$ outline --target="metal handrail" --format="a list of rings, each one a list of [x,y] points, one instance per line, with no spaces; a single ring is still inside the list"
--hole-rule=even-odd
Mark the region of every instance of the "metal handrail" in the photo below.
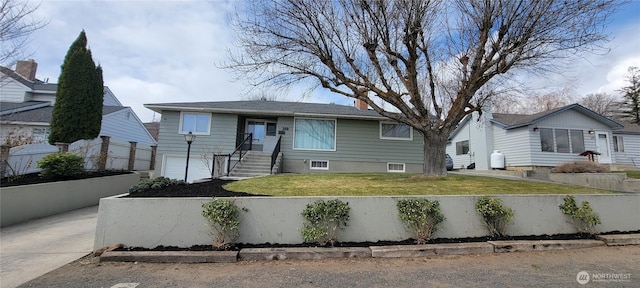
[[[279,153],[280,153],[281,147],[281,137],[280,135],[272,153],[271,158],[270,174],[273,174],[273,168],[275,164]]]
[[[244,150],[245,151],[244,155],[248,151],[252,149],[252,144],[253,140],[252,133],[247,133],[248,135],[236,148],[233,153],[232,153],[228,155],[227,172],[227,176],[229,176],[230,172],[234,169],[236,165],[242,161],[243,156],[243,148],[247,141],[248,141],[249,145],[248,149]],[[231,161],[232,157],[237,153],[235,152],[239,152],[239,157],[238,161],[231,166]]]

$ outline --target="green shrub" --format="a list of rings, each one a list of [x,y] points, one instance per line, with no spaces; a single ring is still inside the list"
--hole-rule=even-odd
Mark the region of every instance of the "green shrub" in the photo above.
[[[338,199],[325,201],[321,200],[316,201],[312,204],[308,204],[302,213],[302,214],[306,221],[301,232],[305,242],[316,242],[321,246],[329,245],[333,246],[337,238],[337,233],[342,225],[346,226],[349,219],[349,214],[350,208],[347,203],[343,202]]]
[[[402,199],[397,202],[398,216],[404,224],[412,233],[417,244],[425,244],[431,237],[432,233],[436,231],[436,225],[444,221],[444,217],[441,212],[438,201],[432,201],[422,198],[417,198],[413,199]]]
[[[41,160],[37,162],[37,167],[44,170],[40,173],[43,177],[51,179],[72,177],[84,173],[84,161],[82,157],[69,152],[63,153],[56,153],[45,156]]]
[[[512,222],[514,217],[514,213],[512,209],[504,205],[500,199],[487,196],[483,196],[478,201],[476,205],[476,210],[482,217],[492,237],[502,237],[506,236],[506,226]]]
[[[572,223],[579,233],[586,233],[594,235],[595,234],[595,226],[598,224],[602,224],[598,213],[595,213],[587,201],[582,202],[581,207],[578,207],[574,196],[568,195],[563,198],[564,202],[563,204],[559,206],[560,210],[565,214],[570,216],[572,220],[571,224]]]
[[[220,250],[228,248],[230,244],[236,241],[239,236],[239,227],[240,223],[239,218],[239,208],[230,200],[216,199],[214,198],[208,202],[202,204],[202,215],[206,218],[211,230],[210,234],[214,237],[213,245],[215,249]],[[243,211],[248,211],[245,207]]]
[[[129,192],[131,194],[152,190],[155,190],[170,186],[187,185],[183,180],[179,180],[162,177],[157,177],[157,178],[146,180],[141,181],[141,182],[134,186],[130,187]]]

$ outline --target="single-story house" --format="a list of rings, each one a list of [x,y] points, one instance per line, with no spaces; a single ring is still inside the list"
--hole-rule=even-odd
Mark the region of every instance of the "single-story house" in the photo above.
[[[578,161],[586,161],[587,157],[579,155],[586,151],[596,152],[595,161],[606,164],[622,164],[640,167],[640,126],[628,123],[623,124],[603,116],[577,103],[535,114],[513,114],[491,113],[490,108],[483,112],[481,116],[476,112],[465,117],[450,136],[446,152],[452,157],[457,169],[475,163],[475,169],[486,170],[496,168],[503,169],[530,169],[536,167],[553,167],[565,162]]]
[[[46,143],[50,132],[50,123],[56,96],[57,85],[36,79],[37,62],[31,60],[26,61],[18,61],[15,71],[5,67],[0,67],[0,143],[16,142]],[[140,145],[157,145],[155,140],[131,108],[122,105],[109,88],[105,85],[104,92],[102,123],[100,135],[129,142],[136,142]]]
[[[333,104],[325,104],[255,100],[245,101],[144,104],[148,108],[161,114],[156,162],[156,176],[184,179],[188,146],[184,136],[189,133],[196,135],[190,150],[188,180],[211,177],[220,173],[211,171],[213,154],[230,155],[238,147],[251,150],[249,158],[261,155],[270,159],[274,151],[279,155],[279,171],[294,173],[329,172],[396,172],[421,173],[423,168],[423,138],[407,125],[396,123],[368,108],[366,104],[356,101],[358,107]],[[230,175],[243,176],[233,172],[244,165],[243,169],[248,170],[245,164],[234,166],[236,159],[224,163],[222,175],[232,166],[236,167]],[[268,166],[261,171],[245,171],[251,176],[258,174],[269,174],[272,168]],[[240,145],[251,133],[251,145]]]

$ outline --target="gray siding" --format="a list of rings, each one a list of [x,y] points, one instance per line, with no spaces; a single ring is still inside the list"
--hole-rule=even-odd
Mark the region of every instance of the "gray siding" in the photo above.
[[[192,143],[191,154],[211,153],[218,152],[217,149],[221,149],[223,154],[232,153],[235,148],[238,116],[231,114],[212,114],[211,123],[211,135],[197,135],[196,140]],[[184,135],[179,134],[180,112],[176,111],[163,111],[162,114],[159,132],[159,138],[157,152],[159,160],[162,154],[179,155],[186,155],[187,149],[187,143],[185,142]]]
[[[384,140],[379,138],[379,121],[356,120],[344,119],[337,119],[336,128],[336,151],[325,151],[293,150],[294,117],[280,117],[278,120],[278,130],[283,130],[286,126],[288,129],[282,139],[282,150],[284,157],[287,161],[295,160],[321,160],[350,162],[375,163],[383,163],[386,172],[386,163],[422,164],[423,160],[423,142],[422,135],[414,130],[412,141],[392,140]],[[332,166],[330,162],[330,172]],[[283,169],[287,170],[286,165]]]
[[[131,108],[126,108],[107,115],[103,116],[100,135],[108,136],[122,140],[132,142],[136,142],[140,145],[155,145],[155,142],[151,136],[140,121],[135,115]]]

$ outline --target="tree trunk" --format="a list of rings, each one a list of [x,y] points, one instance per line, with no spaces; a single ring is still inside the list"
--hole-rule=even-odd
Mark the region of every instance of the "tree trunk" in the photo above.
[[[423,136],[424,144],[424,155],[423,174],[433,176],[446,176],[447,172],[445,163],[446,151],[447,135],[433,135],[437,133],[431,133],[427,132],[422,132]],[[443,132],[438,134],[444,134]]]

